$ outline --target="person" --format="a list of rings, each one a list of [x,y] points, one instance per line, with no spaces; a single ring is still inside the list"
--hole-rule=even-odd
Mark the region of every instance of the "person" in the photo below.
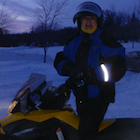
[[[77,20],[77,25],[79,29],[80,33],[74,37],[67,43],[62,52],[57,53],[54,61],[54,65],[59,75],[66,76],[70,77],[66,82],[68,86],[72,89],[76,99],[77,112],[80,117],[80,121],[78,131],[78,135],[80,138],[80,140],[92,140],[97,137],[98,133],[98,129],[100,124],[103,119],[108,107],[111,102],[114,103],[115,99],[115,82],[119,81],[124,75],[126,70],[125,61],[125,48],[110,35],[101,29],[102,24],[103,20],[103,13],[100,7],[96,4],[92,2],[84,2],[78,6],[76,13],[73,18],[74,24]]]

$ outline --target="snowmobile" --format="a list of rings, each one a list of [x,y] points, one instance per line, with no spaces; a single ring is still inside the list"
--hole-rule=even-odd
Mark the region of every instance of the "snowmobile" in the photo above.
[[[80,118],[69,105],[66,105],[71,91],[67,87],[65,84],[60,85],[58,88],[52,85],[51,81],[46,82],[46,77],[43,75],[35,73],[32,73],[29,78],[29,79],[22,87],[18,92],[9,107],[8,111],[9,115],[0,120],[0,140],[79,140],[77,133]],[[140,140],[140,118],[121,118],[115,119],[106,119],[101,122],[98,133],[97,140]]]

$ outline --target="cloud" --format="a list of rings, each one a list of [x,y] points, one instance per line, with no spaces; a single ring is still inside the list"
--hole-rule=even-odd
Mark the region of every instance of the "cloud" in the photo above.
[[[34,2],[31,3],[32,0],[30,1],[22,0],[18,1],[20,0],[11,0],[7,2],[9,3],[8,4],[9,8],[10,8],[16,12],[18,14],[23,16],[30,17],[33,15],[33,11],[34,7],[33,8]]]
[[[35,7],[35,3],[34,0],[29,0],[31,1],[25,0],[12,0],[8,1],[8,0],[6,2],[6,6],[11,13],[13,13],[12,16],[17,16],[16,20],[12,23],[12,29],[10,29],[10,32],[28,32],[30,29],[32,25],[33,21],[33,11]]]
[[[29,32],[31,30],[32,24],[30,21],[26,20],[15,20],[17,21],[13,22],[12,27],[14,27],[10,29],[11,33],[16,33]]]

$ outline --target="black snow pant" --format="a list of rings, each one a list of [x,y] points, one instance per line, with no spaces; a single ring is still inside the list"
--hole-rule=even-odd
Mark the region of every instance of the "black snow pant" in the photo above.
[[[104,117],[105,114],[107,110],[108,106],[110,102],[106,101],[104,101],[104,100],[97,97],[98,98],[89,99],[87,103],[86,101],[82,106],[82,101],[77,102],[79,115],[81,117],[78,131],[78,135],[80,138],[80,140],[92,140],[96,139],[97,134],[98,132],[99,126]]]

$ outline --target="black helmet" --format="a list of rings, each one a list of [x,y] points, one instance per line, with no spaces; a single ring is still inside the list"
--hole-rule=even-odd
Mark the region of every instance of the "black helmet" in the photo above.
[[[100,28],[101,28],[102,23],[103,19],[103,13],[101,8],[96,4],[92,2],[85,2],[81,4],[77,7],[76,13],[73,18],[73,22],[75,23],[77,19],[78,28],[79,27],[81,27],[81,17],[86,16],[96,16],[97,18],[97,27]]]

